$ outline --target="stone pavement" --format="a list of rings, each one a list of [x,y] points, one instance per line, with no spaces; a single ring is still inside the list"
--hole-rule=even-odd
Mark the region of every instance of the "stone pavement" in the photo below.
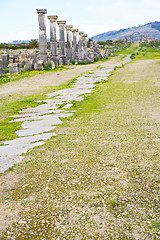
[[[46,140],[57,135],[53,132],[57,125],[62,123],[62,120],[59,118],[65,118],[74,115],[74,112],[69,110],[72,105],[72,101],[83,101],[85,94],[91,94],[94,90],[96,82],[101,82],[106,81],[109,76],[116,66],[121,66],[126,63],[130,62],[130,58],[128,55],[124,60],[115,64],[111,64],[109,61],[104,63],[102,67],[98,69],[93,73],[89,74],[85,74],[77,78],[71,86],[70,88],[65,89],[57,91],[52,93],[46,94],[47,99],[43,100],[47,103],[38,106],[34,108],[28,108],[22,111],[17,115],[11,116],[15,118],[10,122],[15,122],[22,121],[22,129],[16,132],[18,138],[8,141],[3,141],[4,146],[0,146],[0,171],[1,173],[5,171],[16,163],[20,162],[24,157],[22,155],[32,148],[38,146],[43,145]],[[58,108],[63,105],[63,108]]]

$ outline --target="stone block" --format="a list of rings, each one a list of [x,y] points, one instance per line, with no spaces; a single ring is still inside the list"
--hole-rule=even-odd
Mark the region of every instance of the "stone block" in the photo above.
[[[24,68],[25,71],[29,70],[33,70],[34,68],[34,64],[26,64],[25,63]]]
[[[5,75],[5,70],[1,68],[0,69],[0,75]]]
[[[44,61],[43,60],[39,60],[34,64],[34,68],[35,70],[39,69],[43,70],[44,68]]]
[[[54,56],[51,56],[50,59],[53,63],[54,61],[55,66],[58,66],[59,64],[59,57],[57,56],[58,57]]]
[[[9,62],[9,54],[2,54],[1,56],[2,58],[2,63],[3,61],[2,65],[4,65],[1,67],[6,68],[8,66]]]
[[[52,69],[56,68],[55,67],[55,64],[52,60],[51,63]]]
[[[9,67],[9,72],[10,74],[17,73],[21,72],[21,64],[17,63],[11,63],[7,66]]]
[[[3,68],[3,62],[1,58],[0,61],[0,68]]]

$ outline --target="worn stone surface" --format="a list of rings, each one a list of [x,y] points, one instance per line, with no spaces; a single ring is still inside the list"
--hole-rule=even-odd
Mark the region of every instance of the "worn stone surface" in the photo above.
[[[57,135],[53,132],[57,125],[62,123],[61,118],[72,116],[75,112],[69,110],[72,105],[72,101],[83,101],[85,94],[91,94],[94,90],[96,82],[101,82],[106,81],[109,76],[116,66],[121,66],[126,63],[130,61],[129,56],[122,61],[116,64],[112,64],[106,63],[101,69],[97,69],[93,74],[85,74],[77,78],[70,88],[65,89],[57,91],[52,93],[46,94],[47,99],[43,100],[47,103],[38,106],[34,108],[30,108],[23,110],[17,115],[11,116],[15,118],[10,122],[17,122],[22,121],[22,129],[16,132],[18,137],[16,139],[8,141],[3,141],[4,146],[0,146],[0,172],[3,172],[13,165],[14,163],[22,160],[23,158],[21,154],[36,146],[44,144],[46,140],[53,136]],[[59,107],[63,105],[60,109]]]
[[[17,73],[21,72],[21,64],[17,63],[11,63],[7,66],[9,66],[9,72],[10,74],[15,73]]]
[[[50,22],[50,57],[51,61],[53,61],[56,67],[59,63],[58,50],[57,45],[57,41],[56,26],[56,21],[58,18],[59,17],[55,15],[52,15],[48,16],[48,18]]]
[[[62,64],[67,64],[66,52],[65,39],[65,32],[64,28],[66,23],[66,21],[57,21],[57,22],[59,26],[59,56],[62,61]]]
[[[72,31],[73,25],[66,25],[67,40],[67,50],[66,51],[67,59],[69,62],[70,63],[71,58],[72,60]]]
[[[78,45],[78,38],[77,33],[80,31],[77,29],[72,29],[73,37],[73,57],[77,62],[79,60]]]
[[[39,60],[43,60],[45,64],[47,60],[47,45],[46,32],[46,28],[45,15],[47,12],[47,10],[45,9],[37,9],[38,16],[39,26]]]

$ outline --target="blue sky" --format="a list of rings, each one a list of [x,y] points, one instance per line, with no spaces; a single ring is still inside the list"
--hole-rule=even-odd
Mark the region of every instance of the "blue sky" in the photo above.
[[[73,26],[88,34],[89,37],[108,31],[113,30],[117,30],[124,28],[141,25],[154,21],[160,21],[160,0],[77,0],[29,0],[25,1],[21,0],[0,0],[0,42],[10,42],[14,40],[20,40],[27,39],[38,38],[38,16],[36,12],[36,8],[47,8],[47,15],[58,15],[58,20],[66,20],[68,24],[72,24]],[[46,16],[47,36],[49,38],[49,22]]]

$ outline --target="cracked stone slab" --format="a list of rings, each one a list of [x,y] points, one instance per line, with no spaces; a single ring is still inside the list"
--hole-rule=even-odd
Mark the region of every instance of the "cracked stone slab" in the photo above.
[[[0,173],[3,173],[4,172],[15,164],[16,164],[22,161],[24,157],[25,156],[20,156],[14,155],[12,156],[0,156]]]
[[[21,137],[12,140],[6,141],[1,142],[5,144],[6,145],[0,146],[0,157],[6,156],[19,155],[23,154],[24,153],[32,148],[36,146],[41,145],[45,143],[44,141],[56,135],[56,134],[52,132],[50,133],[45,133],[37,135]]]
[[[38,102],[46,102],[41,104],[34,108],[28,108],[21,111],[19,115],[11,116],[15,119],[9,122],[22,122],[22,129],[15,132],[19,137],[15,139],[8,141],[4,141],[5,146],[0,146],[0,172],[3,172],[13,165],[14,163],[22,160],[23,158],[21,154],[25,153],[33,147],[43,145],[47,139],[57,135],[53,132],[49,132],[54,130],[57,124],[62,124],[63,120],[59,118],[65,118],[73,115],[75,112],[66,112],[72,105],[72,101],[83,101],[86,94],[91,94],[94,90],[97,82],[102,82],[106,81],[113,71],[116,66],[120,66],[131,61],[130,57],[128,55],[126,58],[119,62],[115,64],[106,63],[106,66],[104,66],[100,69],[98,69],[92,74],[85,74],[77,78],[71,86],[70,88],[65,89],[56,91],[52,93],[46,94],[47,99]],[[64,106],[60,111],[59,107],[64,104]]]

